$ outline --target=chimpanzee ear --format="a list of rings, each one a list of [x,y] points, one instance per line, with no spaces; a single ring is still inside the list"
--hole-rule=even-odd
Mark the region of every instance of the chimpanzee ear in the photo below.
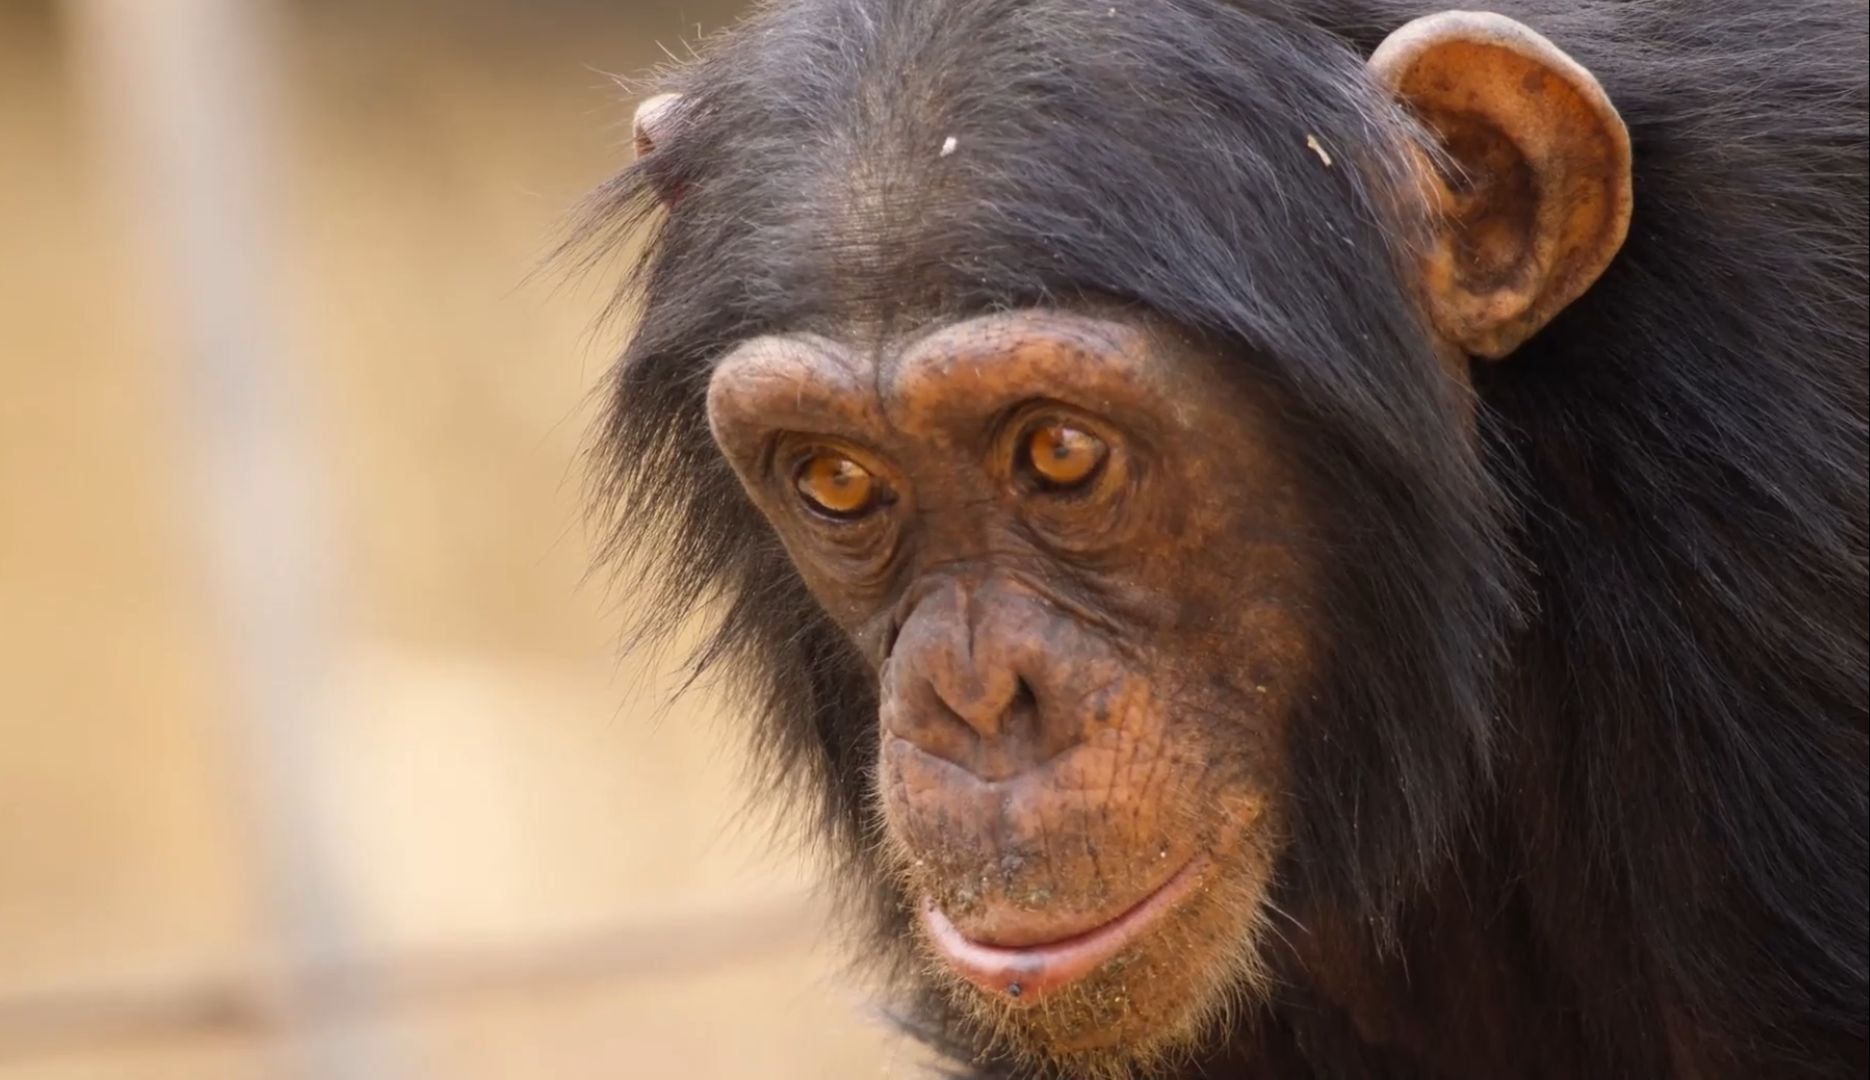
[[[666,145],[675,125],[681,95],[669,93],[654,96],[641,102],[635,111],[633,121],[633,139],[636,156],[640,160],[648,158]],[[680,189],[666,184],[661,192],[664,204],[671,207],[679,200]]]
[[[1440,212],[1439,225],[1423,268],[1426,303],[1437,332],[1472,356],[1496,359],[1508,355],[1597,280],[1626,238],[1631,209],[1631,152],[1627,129],[1595,77],[1550,42],[1515,20],[1489,13],[1448,11],[1414,20],[1389,36],[1370,58],[1368,70],[1436,134],[1458,176],[1433,167],[1422,170],[1431,206]]]
[[[654,153],[664,141],[673,122],[675,109],[681,98],[680,94],[666,93],[648,98],[641,102],[635,110],[633,121],[634,148],[639,159]]]

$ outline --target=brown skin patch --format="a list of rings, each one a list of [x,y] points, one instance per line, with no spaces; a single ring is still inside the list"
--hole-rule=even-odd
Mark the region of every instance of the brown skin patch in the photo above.
[[[1285,720],[1305,692],[1312,667],[1317,543],[1269,408],[1222,372],[1221,358],[1142,320],[1029,310],[975,319],[863,352],[820,337],[765,338],[742,345],[719,364],[708,394],[714,434],[817,597],[877,667],[881,695],[877,798],[908,907],[933,902],[967,940],[1018,949],[1092,931],[1134,908],[1190,864],[1202,868],[1197,886],[1088,976],[1038,996],[987,992],[959,977],[927,940],[931,971],[1012,1049],[1089,1074],[1138,1066],[1191,1040],[1255,974],[1255,938],[1278,840]],[[823,454],[854,462],[881,493],[856,517],[830,515],[810,497],[829,470]],[[1062,428],[1077,451],[1095,447],[1091,468],[1037,469],[1031,454],[1059,442]]]

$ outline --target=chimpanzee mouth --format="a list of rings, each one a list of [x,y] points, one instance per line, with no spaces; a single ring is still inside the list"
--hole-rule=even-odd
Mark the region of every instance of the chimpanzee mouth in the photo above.
[[[1209,860],[1205,855],[1194,856],[1163,884],[1122,913],[1100,925],[1053,940],[1012,946],[988,944],[967,938],[932,900],[925,902],[921,911],[923,926],[939,955],[961,975],[982,990],[1022,1004],[1034,1003],[1047,994],[1079,982],[1135,943],[1199,887]]]

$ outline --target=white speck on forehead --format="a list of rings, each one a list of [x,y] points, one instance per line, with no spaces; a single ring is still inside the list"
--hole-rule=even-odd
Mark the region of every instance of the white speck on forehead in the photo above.
[[[940,149],[939,156],[944,158],[952,154],[956,149],[958,145],[958,139],[954,136],[950,134],[944,141]]]

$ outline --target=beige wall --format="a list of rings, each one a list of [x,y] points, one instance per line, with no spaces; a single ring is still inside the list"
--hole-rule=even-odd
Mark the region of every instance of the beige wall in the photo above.
[[[261,215],[280,228],[262,247],[278,280],[279,364],[303,419],[328,626],[293,703],[303,710],[281,789],[298,789],[313,850],[292,853],[319,881],[337,953],[349,975],[282,999],[271,980],[293,956],[292,920],[275,887],[280,832],[262,814],[281,792],[252,789],[252,699],[238,680],[242,643],[220,615],[201,415],[210,399],[189,377],[188,320],[165,242],[143,220],[157,204],[128,147],[100,138],[121,110],[78,23],[24,0],[0,0],[0,1080],[288,1076],[285,1034],[361,1034],[397,1078],[908,1076],[913,1056],[870,1017],[809,892],[812,869],[737,810],[735,716],[702,694],[660,710],[669,672],[616,654],[616,632],[633,597],[583,580],[595,539],[582,521],[577,453],[615,330],[590,336],[597,290],[526,280],[569,204],[621,160],[627,107],[600,72],[637,70],[729,4],[313,3],[288,7],[267,47],[282,93],[260,113],[277,149]]]

